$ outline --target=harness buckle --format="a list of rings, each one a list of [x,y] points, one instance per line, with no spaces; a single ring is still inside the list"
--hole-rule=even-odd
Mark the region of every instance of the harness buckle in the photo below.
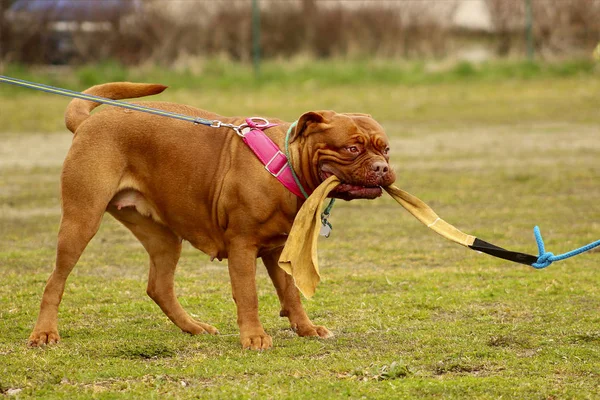
[[[283,164],[279,170],[275,173],[270,170],[270,164],[280,155],[284,157],[285,159],[285,157],[284,153],[279,150],[273,155],[273,156],[265,165],[265,169],[275,177],[278,178],[288,165],[288,163],[287,162],[283,163]]]

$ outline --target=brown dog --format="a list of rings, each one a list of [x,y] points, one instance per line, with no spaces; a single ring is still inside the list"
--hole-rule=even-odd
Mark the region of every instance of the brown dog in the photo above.
[[[57,314],[67,278],[88,243],[98,230],[102,216],[107,211],[131,230],[144,246],[151,258],[147,293],[179,328],[191,334],[219,333],[213,326],[193,320],[180,304],[174,293],[174,274],[184,239],[213,258],[227,258],[234,300],[236,304],[241,343],[244,348],[265,349],[272,346],[272,340],[259,322],[257,293],[255,285],[256,257],[262,258],[275,287],[281,304],[281,316],[286,316],[299,336],[330,337],[331,333],[323,326],[314,325],[305,313],[292,277],[279,268],[278,260],[295,216],[304,201],[289,191],[269,173],[233,130],[194,125],[184,121],[109,106],[90,116],[97,103],[76,99],[66,108],[66,125],[75,135],[62,171],[62,217],[58,237],[56,265],[46,285],[37,322],[29,340],[31,347],[58,342]],[[361,114],[338,114],[332,111],[306,112],[300,118],[290,140],[292,165],[305,189],[311,191],[333,173],[343,182],[332,195],[343,199],[376,198],[382,194],[381,186],[390,185],[396,178],[388,163],[388,140],[382,128],[369,116]],[[159,85],[124,83],[111,83],[90,88],[85,93],[116,99],[140,97],[162,92],[166,87]],[[240,125],[245,119],[225,117],[184,105],[153,101],[147,105],[165,110]],[[281,125],[265,130],[266,134],[282,149],[289,124],[278,120],[270,120]]]

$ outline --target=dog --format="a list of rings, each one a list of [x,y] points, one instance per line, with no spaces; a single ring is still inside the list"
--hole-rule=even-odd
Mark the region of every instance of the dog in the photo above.
[[[275,287],[281,306],[280,316],[288,318],[292,329],[300,336],[331,337],[331,332],[326,327],[313,324],[304,310],[294,280],[278,266],[278,260],[295,217],[304,200],[291,192],[273,177],[234,131],[224,127],[216,128],[112,106],[90,113],[100,104],[75,98],[68,105],[65,115],[66,127],[75,134],[61,173],[62,215],[58,236],[55,267],[44,289],[39,316],[27,343],[33,347],[59,342],[57,315],[67,278],[88,243],[96,233],[104,213],[108,212],[132,232],[149,254],[150,263],[147,293],[175,325],[188,334],[218,334],[216,327],[194,320],[182,307],[174,294],[174,275],[184,239],[213,259],[227,259],[242,348],[258,350],[272,348],[272,339],[265,331],[259,319],[255,278],[257,257],[261,257]],[[388,186],[395,181],[395,173],[389,163],[389,141],[382,127],[370,115],[337,113],[333,111],[310,111],[300,117],[289,138],[291,164],[301,184],[309,193],[333,173],[343,182],[329,196],[347,200],[376,198],[382,194],[382,186]],[[136,98],[161,93],[167,86],[152,84],[117,82],[90,87],[85,93],[112,99]],[[165,102],[143,102],[148,106],[177,113],[239,125],[245,121],[243,117],[225,117],[185,105]],[[282,150],[290,123],[274,119],[275,126],[264,131]]]

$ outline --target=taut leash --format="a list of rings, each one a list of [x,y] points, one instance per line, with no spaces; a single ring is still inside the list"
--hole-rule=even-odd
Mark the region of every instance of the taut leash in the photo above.
[[[83,93],[70,90],[37,83],[0,75],[0,82],[6,83],[62,96],[81,99],[103,104],[124,108],[147,113],[162,116],[181,120],[193,123],[197,125],[199,124],[215,128],[226,127],[235,130],[238,135],[241,133],[241,129],[247,126],[245,123],[239,126],[224,123],[218,120],[211,120],[167,111],[145,106]]]
[[[315,293],[316,287],[320,279],[317,251],[317,242],[319,231],[319,227],[322,223],[321,211],[323,203],[329,194],[342,182],[333,174],[320,184],[302,206],[297,214],[283,250],[278,261],[279,266],[289,274],[293,276],[295,284],[306,297],[310,297]],[[571,252],[558,256],[545,252],[539,235],[540,255],[536,257],[530,254],[515,252],[504,249],[465,233],[443,220],[426,204],[416,197],[393,185],[383,188],[388,194],[418,220],[426,226],[445,238],[465,247],[500,258],[531,266],[538,269],[548,266],[552,261],[556,261],[576,255],[600,245],[599,241]]]
[[[417,219],[429,228],[447,239],[476,251],[482,252],[492,256],[541,269],[549,266],[552,262],[566,259],[577,255],[596,247],[600,246],[600,240],[566,253],[556,256],[552,253],[546,252],[539,228],[536,225],[534,232],[538,246],[539,254],[538,256],[531,255],[526,253],[511,251],[482,240],[474,236],[466,234],[442,219],[426,204],[416,197],[394,186],[389,186],[384,188],[392,197]]]

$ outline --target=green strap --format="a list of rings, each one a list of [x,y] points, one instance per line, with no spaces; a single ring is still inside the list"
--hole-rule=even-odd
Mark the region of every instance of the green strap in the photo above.
[[[305,198],[306,200],[309,196],[301,184],[297,175],[296,174],[292,165],[289,150],[289,140],[292,130],[297,126],[297,120],[290,125],[290,126],[286,134],[284,146],[285,150],[285,154],[287,159],[288,164],[294,180]]]
[[[323,226],[327,226],[331,229],[332,229],[332,225],[328,220],[329,217],[332,209],[335,202],[335,198],[331,198],[328,205],[327,206],[321,215],[321,222]]]
[[[285,153],[290,170],[295,181],[305,198],[309,197],[301,184],[297,175],[296,174],[292,165],[289,150],[289,140],[291,133],[296,126],[298,121],[294,121],[290,126],[286,134],[284,146],[285,148]],[[327,226],[332,229],[332,225],[328,222],[328,218],[330,215],[331,210],[336,200],[332,198],[327,206],[321,215],[321,222],[323,226]]]

